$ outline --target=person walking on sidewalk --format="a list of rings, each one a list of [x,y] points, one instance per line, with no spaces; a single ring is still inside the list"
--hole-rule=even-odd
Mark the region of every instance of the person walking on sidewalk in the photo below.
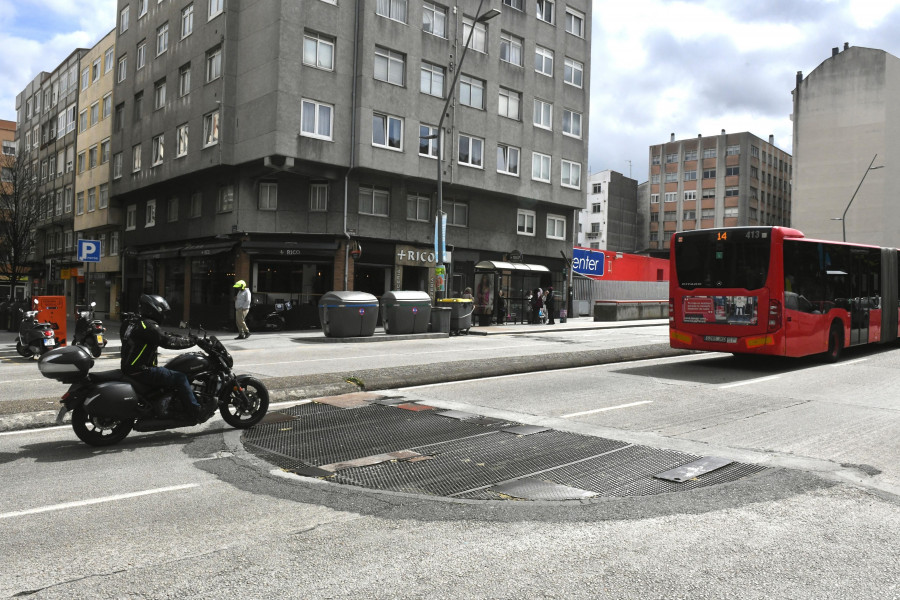
[[[545,304],[545,308],[547,313],[548,321],[549,325],[555,324],[554,317],[555,303],[555,299],[553,295],[553,288],[551,285],[547,290]]]
[[[249,311],[251,303],[251,294],[244,280],[240,280],[235,283],[233,287],[239,289],[235,301],[235,318],[238,331],[238,336],[234,339],[245,339],[250,336],[250,332],[246,324],[245,319]]]

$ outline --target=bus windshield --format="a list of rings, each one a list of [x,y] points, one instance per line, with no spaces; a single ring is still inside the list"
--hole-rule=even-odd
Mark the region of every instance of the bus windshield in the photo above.
[[[764,287],[768,273],[771,241],[770,228],[742,228],[725,230],[706,230],[676,234],[674,252],[677,284],[684,289],[711,288],[738,288],[752,290]]]

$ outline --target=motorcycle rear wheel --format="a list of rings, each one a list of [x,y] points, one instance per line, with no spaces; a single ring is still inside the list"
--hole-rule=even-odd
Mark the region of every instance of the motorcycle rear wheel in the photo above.
[[[238,383],[242,386],[250,404],[245,403],[239,391],[233,390],[227,395],[227,402],[223,402],[220,406],[220,414],[225,422],[236,429],[246,429],[258,423],[264,418],[269,406],[269,396],[265,385],[257,379],[252,377],[245,377],[240,379]]]
[[[98,343],[94,343],[89,345],[91,355],[95,358],[100,357],[102,352],[102,348]]]
[[[94,446],[108,446],[118,443],[128,435],[132,429],[135,421],[127,420],[117,420],[112,418],[92,416],[82,405],[72,411],[72,426],[77,437],[87,444]]]
[[[32,357],[33,353],[26,347],[22,345],[21,341],[17,340],[16,347],[17,352],[22,356],[28,358]]]

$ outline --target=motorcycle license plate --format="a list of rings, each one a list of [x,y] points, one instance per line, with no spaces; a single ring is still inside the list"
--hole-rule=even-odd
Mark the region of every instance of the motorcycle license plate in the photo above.
[[[44,345],[47,346],[55,346],[56,342],[54,338],[47,338],[43,340]]]
[[[97,334],[96,337],[97,342],[98,344],[102,344],[103,342],[103,338],[101,334]]]
[[[737,343],[737,337],[713,336],[704,336],[704,341],[708,342],[721,343],[728,343],[732,344]]]

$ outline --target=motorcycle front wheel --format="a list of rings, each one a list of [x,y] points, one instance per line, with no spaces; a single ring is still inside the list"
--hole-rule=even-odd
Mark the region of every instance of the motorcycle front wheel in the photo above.
[[[238,384],[242,386],[244,394],[236,389],[226,392],[225,399],[220,405],[220,413],[224,421],[234,428],[243,429],[249,428],[262,420],[268,410],[269,402],[268,392],[264,384],[256,378],[250,377],[243,377],[238,380]]]
[[[118,443],[128,435],[132,429],[134,422],[130,420],[119,420],[111,418],[94,416],[87,412],[83,406],[79,406],[72,411],[72,426],[77,437],[87,444],[94,446],[108,446]]]

